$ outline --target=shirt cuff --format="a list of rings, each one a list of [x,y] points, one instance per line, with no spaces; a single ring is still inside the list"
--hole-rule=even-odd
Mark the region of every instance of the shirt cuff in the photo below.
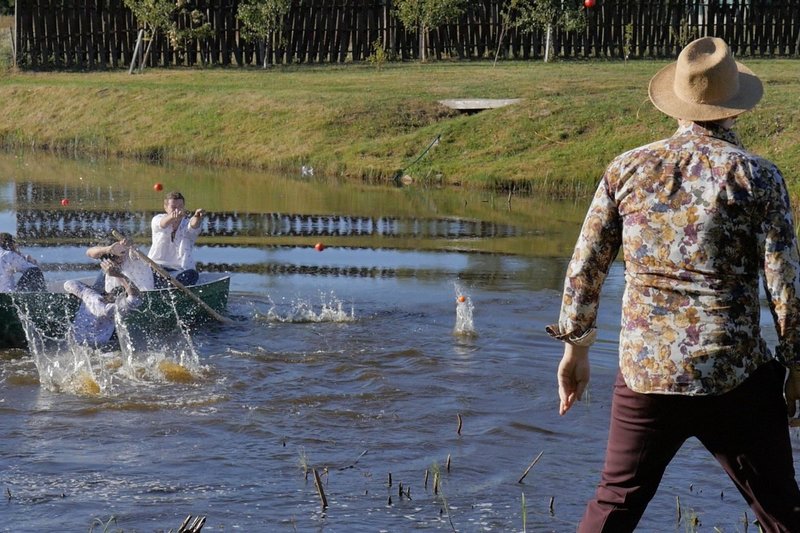
[[[595,327],[591,328],[584,332],[577,331],[561,332],[557,323],[552,325],[546,326],[545,330],[552,338],[577,346],[590,346],[595,342],[597,335],[597,328]]]

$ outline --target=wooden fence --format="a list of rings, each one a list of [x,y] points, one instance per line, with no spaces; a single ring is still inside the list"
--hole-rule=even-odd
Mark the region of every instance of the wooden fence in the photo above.
[[[148,60],[148,66],[241,65],[280,64],[361,62],[373,55],[378,43],[392,59],[404,60],[420,58],[420,39],[415,29],[405,29],[393,14],[392,0],[296,0],[270,44],[248,42],[239,35],[240,22],[236,16],[238,0],[190,0],[212,28],[210,37],[173,43],[160,32],[155,37]],[[709,34],[725,38],[738,56],[791,57],[800,55],[800,0],[771,1],[767,0],[597,0],[595,7],[586,10],[587,26],[582,32],[553,31],[553,54],[560,58],[651,58],[674,57],[686,41]],[[14,35],[16,62],[21,68],[90,69],[127,67],[133,59],[139,24],[122,0],[17,0]],[[461,18],[427,33],[425,56],[430,58],[487,59],[499,54],[502,59],[541,59],[545,51],[544,32],[502,27],[508,0],[470,0]]]

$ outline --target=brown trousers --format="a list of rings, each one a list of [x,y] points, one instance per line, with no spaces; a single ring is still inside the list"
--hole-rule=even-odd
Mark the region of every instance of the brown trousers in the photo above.
[[[722,466],[752,509],[765,532],[800,532],[800,491],[796,482],[783,391],[785,370],[778,362],[772,362],[762,366],[734,390],[719,396],[690,396],[636,393],[630,390],[619,374],[615,384],[611,412],[611,418],[605,466],[594,498],[588,505],[578,531],[582,533],[614,532],[619,533],[633,531],[657,489],[667,465],[688,438],[695,437],[708,449]]]

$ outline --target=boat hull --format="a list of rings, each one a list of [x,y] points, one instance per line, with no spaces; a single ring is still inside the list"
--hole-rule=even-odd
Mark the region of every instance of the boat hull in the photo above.
[[[0,293],[0,348],[24,348],[27,344],[25,334],[19,314],[25,313],[37,329],[49,337],[61,338],[65,335],[79,306],[79,301],[75,296],[62,292],[45,292],[41,293]],[[129,331],[133,334],[143,333],[149,335],[168,332],[178,327],[179,323],[185,326],[193,326],[213,319],[200,305],[178,288],[163,289],[141,292],[142,304],[126,316],[125,321]],[[187,288],[217,313],[224,313],[228,301],[230,277],[226,275],[203,273],[198,284]]]

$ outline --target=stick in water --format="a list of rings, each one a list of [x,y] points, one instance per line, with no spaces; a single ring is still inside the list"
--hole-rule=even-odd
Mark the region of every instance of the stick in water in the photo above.
[[[519,478],[518,483],[522,483],[522,482],[529,472],[542,456],[544,452],[545,451],[541,451],[537,456],[531,463],[524,472],[520,479]]]

